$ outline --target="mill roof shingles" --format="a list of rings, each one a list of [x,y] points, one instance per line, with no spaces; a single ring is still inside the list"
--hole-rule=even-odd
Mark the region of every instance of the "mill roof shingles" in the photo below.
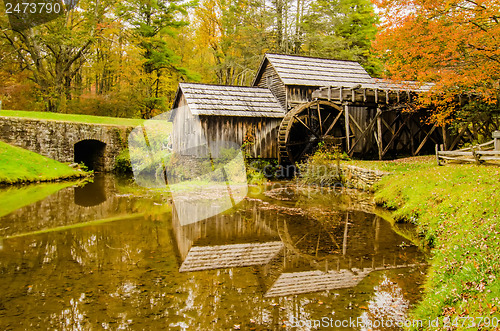
[[[350,61],[327,59],[275,54],[266,54],[265,57],[273,67],[285,85],[293,85],[319,87],[320,86],[345,86],[363,84],[373,84],[373,79],[359,63],[354,61]]]
[[[270,90],[256,87],[228,86],[185,83],[180,83],[179,88],[182,92],[191,111],[195,115],[233,116],[254,117],[268,117],[281,118],[285,116],[285,111]]]
[[[408,81],[399,82],[395,81],[389,81],[373,78],[366,71],[358,62],[352,61],[328,59],[299,56],[276,54],[266,54],[264,58],[263,63],[267,60],[273,67],[284,84],[289,85],[319,87],[327,87],[325,86],[351,88],[356,87],[400,91],[428,92],[435,84],[429,83],[423,84],[418,82]]]
[[[242,267],[258,265],[264,265],[270,262],[283,248],[283,243],[280,241],[275,241],[271,242],[238,244],[233,244],[209,246],[193,246],[190,250],[187,256],[183,262],[179,270],[181,272],[207,270],[223,268],[227,268]]]
[[[374,269],[365,268],[363,269],[352,269],[357,273],[355,274],[350,270],[331,271],[325,272],[319,270],[298,272],[286,273],[281,274],[269,290],[265,293],[264,297],[272,297],[292,295],[322,291],[354,287]]]

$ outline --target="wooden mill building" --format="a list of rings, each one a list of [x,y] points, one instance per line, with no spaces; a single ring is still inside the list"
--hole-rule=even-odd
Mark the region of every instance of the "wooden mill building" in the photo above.
[[[345,88],[351,88],[360,84],[371,84],[373,79],[358,62],[285,55],[273,54],[266,54],[262,61],[253,83],[254,86],[270,89],[280,102],[285,109],[290,110],[297,106],[308,102],[313,101],[313,92],[322,87],[327,86],[342,86]]]
[[[174,136],[181,139],[174,139],[173,150],[182,153],[191,151],[197,147],[205,144],[212,145],[217,145],[212,152],[218,154],[218,147],[225,146],[232,142],[240,146],[248,139],[253,140],[247,147],[247,151],[251,158],[275,158],[277,154],[277,134],[280,123],[285,115],[285,111],[269,89],[252,87],[208,85],[204,84],[180,83],[175,99],[172,112],[174,131]]]
[[[337,145],[350,155],[357,154],[362,157],[375,157],[382,158],[388,155],[416,155],[424,151],[434,151],[434,144],[442,144],[446,136],[445,132],[425,123],[423,113],[411,113],[401,111],[412,103],[420,93],[426,93],[432,88],[431,84],[423,85],[413,82],[389,82],[372,78],[358,62],[275,54],[265,54],[251,87],[224,86],[180,83],[173,107],[175,131],[183,137],[196,131],[185,126],[187,116],[199,116],[201,124],[199,131],[204,133],[208,141],[231,141],[241,145],[250,140],[249,155],[253,157],[278,158],[282,164],[298,162],[312,152],[322,141]],[[180,145],[176,147],[181,150],[187,147]]]

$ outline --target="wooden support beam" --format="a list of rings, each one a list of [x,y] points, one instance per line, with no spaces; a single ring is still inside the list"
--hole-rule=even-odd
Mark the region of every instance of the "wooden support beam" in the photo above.
[[[383,154],[383,143],[382,138],[383,140],[382,129],[382,119],[380,115],[378,118],[377,116],[377,128],[378,144],[379,160],[382,160]]]
[[[349,113],[349,107],[347,103],[345,103],[344,106],[345,127],[346,133],[346,141],[347,151],[351,150],[350,149],[350,136]]]
[[[446,127],[446,125],[444,125],[441,127],[444,149],[445,150],[447,150],[448,144],[448,139],[447,135],[448,133]]]
[[[386,153],[387,153],[391,146],[394,142],[400,135],[404,127],[408,125],[409,120],[411,116],[410,114],[403,122],[401,125],[395,133],[390,141],[387,145],[382,154],[383,157]]]
[[[347,247],[348,231],[349,217],[349,213],[347,213],[346,217],[344,233],[343,242],[343,255],[345,256],[347,252]]]
[[[331,101],[331,86],[328,86],[328,96],[327,94],[328,98],[328,101]]]
[[[393,136],[395,133],[395,132],[389,124],[382,118],[382,122],[384,125],[391,133]]]
[[[367,90],[365,87],[363,90],[363,102],[366,102],[367,100]]]
[[[343,101],[343,87],[341,86],[340,85],[339,92],[340,93],[339,97],[341,104]]]
[[[350,122],[354,123],[354,124],[359,131],[362,132],[363,132],[363,129],[361,127],[354,118],[351,114],[349,114]]]
[[[462,138],[466,132],[468,125],[468,123],[462,127],[459,131],[459,133],[458,135],[453,142],[449,147],[450,150],[456,149],[455,148]]]
[[[434,138],[432,134],[429,138],[431,140],[436,144],[440,144],[440,142],[438,138],[436,141],[435,136]]]
[[[375,102],[377,105],[378,101],[378,89],[376,89],[374,90],[375,94]]]
[[[402,112],[400,111],[398,111],[396,116],[392,122],[390,124],[391,127],[398,122],[401,116]]]
[[[382,112],[380,108],[377,108],[377,112],[375,116],[370,123],[366,129],[361,134],[358,139],[355,140],[351,148],[348,153],[351,157],[352,156],[354,149],[358,143],[362,140],[369,134],[371,134],[371,130],[372,131],[374,126],[377,122],[378,117],[381,116]]]
[[[317,106],[317,110],[319,123],[320,129],[320,135],[324,134],[323,133],[322,121],[321,114],[320,102],[318,100]]]
[[[327,136],[328,134],[333,128],[337,122],[340,118],[344,111],[343,109],[342,109],[334,120],[330,126],[324,134],[323,137]]]
[[[316,132],[315,132],[305,123],[297,116],[294,116],[295,119],[300,123],[309,131],[317,138],[320,138]]]
[[[415,152],[414,156],[418,154],[430,137],[435,130],[436,129],[436,125],[435,124],[427,134]]]

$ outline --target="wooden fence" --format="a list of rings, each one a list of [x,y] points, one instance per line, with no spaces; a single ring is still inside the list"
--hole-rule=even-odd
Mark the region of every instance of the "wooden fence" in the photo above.
[[[443,151],[443,145],[436,145],[436,156],[437,164],[440,165],[442,161],[469,162],[480,164],[487,162],[500,162],[500,131],[495,131],[493,134],[493,140],[483,144],[457,150],[453,151]]]

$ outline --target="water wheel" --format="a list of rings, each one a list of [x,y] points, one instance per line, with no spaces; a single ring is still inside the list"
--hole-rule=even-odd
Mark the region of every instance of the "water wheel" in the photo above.
[[[345,127],[342,108],[332,102],[321,100],[316,100],[296,107],[287,113],[283,119],[279,129],[278,136],[279,158],[280,164],[288,163],[292,164],[300,160],[305,156],[313,152],[320,142],[327,141],[338,143],[345,139]]]

